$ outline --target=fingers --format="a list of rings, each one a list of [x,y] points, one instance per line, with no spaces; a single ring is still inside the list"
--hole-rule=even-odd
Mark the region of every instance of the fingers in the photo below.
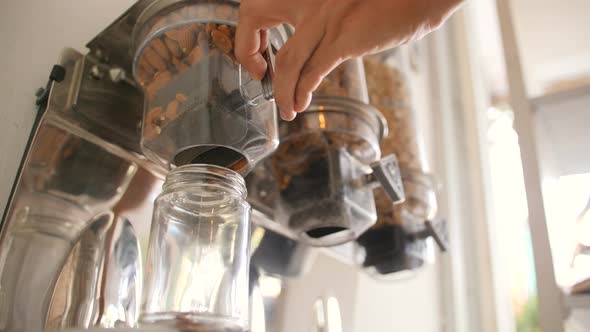
[[[262,80],[267,70],[267,64],[260,52],[263,43],[268,43],[268,39],[265,32],[249,18],[242,19],[242,15],[240,15],[240,20],[237,28],[235,42],[235,54],[237,59],[242,65],[251,75],[255,79]]]
[[[269,45],[268,30],[264,29],[260,31],[260,44],[259,53],[263,53],[268,47]]]
[[[294,119],[296,115],[295,110],[295,91],[303,68],[321,40],[323,36],[324,24],[320,19],[315,22],[308,22],[297,29],[295,33],[279,51],[276,60],[276,74],[274,82],[275,97],[283,119],[288,121]]]
[[[305,111],[309,106],[312,99],[312,93],[317,89],[324,78],[339,65],[343,62],[344,58],[341,57],[337,51],[335,45],[323,41],[318,47],[311,57],[306,63],[302,71],[297,84],[295,95],[295,102],[294,111],[299,113]]]

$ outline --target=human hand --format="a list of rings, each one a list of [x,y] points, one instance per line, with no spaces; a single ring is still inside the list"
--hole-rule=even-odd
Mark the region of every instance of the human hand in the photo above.
[[[374,53],[419,39],[442,24],[459,5],[462,0],[242,0],[236,38],[235,53],[238,60],[255,79],[262,79],[267,69],[267,64],[260,53],[268,47],[267,30],[283,23],[291,24],[295,29],[295,33],[279,51],[276,58],[274,89],[276,99],[283,119],[288,120],[294,119],[297,113],[305,110],[310,104],[313,92],[319,85],[324,77],[342,62],[348,59]]]

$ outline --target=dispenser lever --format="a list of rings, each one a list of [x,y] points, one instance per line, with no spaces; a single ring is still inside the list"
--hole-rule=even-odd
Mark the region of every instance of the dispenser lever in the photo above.
[[[277,50],[271,43],[263,54],[263,56],[268,64],[266,73],[261,83],[262,83],[263,97],[269,101],[274,99],[274,95],[273,82],[275,74],[275,62]]]
[[[448,233],[447,224],[446,220],[440,220],[434,223],[426,219],[425,224],[425,229],[421,232],[417,234],[417,237],[424,239],[430,237],[432,237],[439,247],[442,252],[446,252],[448,247]]]
[[[242,70],[240,66],[240,93],[244,99],[253,105],[258,105],[265,101],[270,101],[274,100],[274,93],[273,82],[275,74],[275,61],[277,50],[275,46],[270,45],[262,54],[268,65],[266,73],[261,82],[253,79],[248,75],[243,75]]]
[[[405,197],[401,174],[396,156],[392,154],[372,164],[371,167],[373,170],[373,176],[381,185],[393,203],[394,204],[404,203]]]

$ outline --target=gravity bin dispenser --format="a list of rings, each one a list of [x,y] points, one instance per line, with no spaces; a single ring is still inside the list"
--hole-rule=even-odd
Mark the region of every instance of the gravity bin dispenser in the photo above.
[[[409,248],[429,237],[442,238],[434,226],[432,204],[435,199],[430,180],[419,168],[404,162],[405,142],[397,133],[408,124],[386,114],[389,103],[373,98],[372,83],[365,78],[365,66],[360,59],[346,62],[324,80],[309,109],[292,122],[279,122],[273,96],[274,56],[293,32],[288,25],[269,30],[269,48],[263,53],[270,67],[263,81],[255,81],[237,64],[233,49],[239,2],[230,0],[140,0],[88,44],[88,54],[65,48],[46,85],[37,95],[38,116],[1,225],[0,250],[0,331],[24,331],[137,328],[161,331],[265,331],[267,308],[278,299],[265,297],[257,290],[259,281],[270,275],[279,280],[301,276],[313,259],[313,246],[342,253],[342,246],[352,246],[355,253],[347,260],[369,272],[386,275],[419,266],[408,262],[407,250],[395,251],[391,248]]]

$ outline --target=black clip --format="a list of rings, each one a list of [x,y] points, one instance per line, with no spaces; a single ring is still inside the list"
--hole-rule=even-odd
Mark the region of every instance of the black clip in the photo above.
[[[37,107],[38,106],[46,105],[48,101],[51,88],[51,84],[54,82],[62,82],[65,78],[66,70],[63,66],[59,65],[54,65],[50,73],[48,82],[45,89],[41,88],[38,91],[36,95],[37,98],[35,103]]]
[[[448,232],[447,223],[445,219],[437,221],[438,222],[434,223],[429,220],[425,221],[425,229],[418,233],[414,235],[415,238],[424,239],[432,237],[439,247],[442,252],[446,252],[448,249],[448,243],[449,241],[448,236]]]
[[[405,200],[405,196],[401,173],[397,159],[395,155],[389,155],[378,161],[370,165],[373,170],[373,174],[372,177],[378,181],[381,185],[391,200],[393,204],[397,204],[401,203]]]

